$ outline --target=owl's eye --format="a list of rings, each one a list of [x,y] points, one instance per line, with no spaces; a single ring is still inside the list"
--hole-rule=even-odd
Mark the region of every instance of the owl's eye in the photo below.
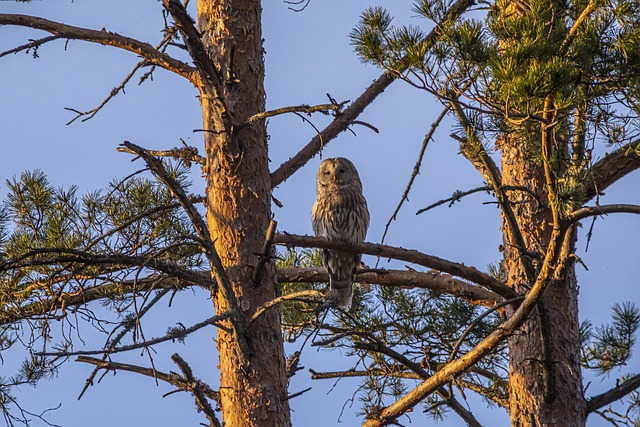
[[[340,168],[339,173],[345,173],[345,169],[341,169]]]
[[[324,174],[326,175],[330,175],[330,171],[325,171]]]

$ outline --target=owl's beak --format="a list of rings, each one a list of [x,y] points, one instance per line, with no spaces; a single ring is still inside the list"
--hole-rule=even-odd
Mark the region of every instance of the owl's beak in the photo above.
[[[338,176],[337,175],[333,175],[333,181],[337,181],[338,180]]]

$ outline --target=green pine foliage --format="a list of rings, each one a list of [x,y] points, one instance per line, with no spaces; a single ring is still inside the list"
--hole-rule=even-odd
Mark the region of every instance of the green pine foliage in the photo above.
[[[522,2],[499,0],[481,7],[468,17],[453,22],[445,20],[445,12],[453,2],[443,0],[414,1],[413,11],[428,21],[424,26],[392,25],[393,17],[383,8],[367,8],[350,36],[356,52],[363,62],[376,65],[416,87],[435,95],[445,104],[455,96],[469,117],[474,116],[470,129],[485,147],[494,147],[496,134],[511,135],[513,140],[525,145],[532,159],[541,159],[540,143],[543,105],[548,98],[555,109],[554,148],[549,161],[560,184],[556,203],[561,213],[568,214],[578,207],[585,180],[585,170],[591,161],[591,153],[598,141],[620,145],[640,136],[640,19],[638,2],[630,0],[596,3],[595,10],[574,28],[575,23],[589,3],[585,0],[568,2],[533,0]],[[425,37],[435,24],[439,24],[441,35],[435,45]],[[468,137],[469,128],[461,135]]]
[[[48,349],[63,351],[73,349],[73,339],[63,330],[78,328],[78,315],[104,333],[121,329],[131,331],[140,314],[133,301],[140,295],[116,286],[120,282],[146,276],[145,260],[162,260],[184,268],[199,269],[202,265],[201,249],[192,237],[195,233],[190,222],[175,199],[161,182],[134,176],[111,182],[102,190],[79,195],[76,186],[65,189],[53,186],[43,171],[27,171],[7,182],[8,194],[0,209],[0,304],[3,314],[0,330],[0,354],[17,343],[27,348],[29,354],[15,376],[0,378],[0,409],[11,422],[21,422],[28,414],[20,410],[11,412],[9,408],[18,406],[11,393],[12,387],[36,384],[38,380],[55,374],[58,362],[35,354]],[[10,316],[20,319],[32,307],[46,307],[65,297],[78,295],[98,288],[111,314],[99,319],[92,310],[64,310],[56,316],[60,330],[53,331],[46,315],[36,321],[15,322]],[[187,168],[179,162],[165,165],[184,188],[188,188]],[[167,290],[151,290],[152,295]]]
[[[406,360],[421,370],[424,375],[430,375],[450,359],[469,350],[496,328],[503,320],[498,312],[491,313],[469,329],[470,325],[486,310],[455,297],[444,295],[425,289],[404,289],[396,287],[367,287],[356,284],[354,291],[354,304],[349,312],[319,310],[320,300],[283,303],[282,320],[288,341],[314,346],[321,346],[330,351],[340,349],[343,354],[353,356],[354,366],[341,374],[357,373],[360,378],[358,397],[361,403],[362,414],[366,417],[375,415],[376,411],[395,400],[419,381],[421,376],[406,366]],[[501,349],[482,360],[473,370],[457,378],[456,382],[478,392],[489,405],[503,405],[506,400],[507,384],[503,377],[508,367],[505,350]],[[321,265],[319,250],[296,251],[292,249],[279,254],[279,267],[317,267]],[[446,395],[433,394],[424,404],[424,410],[437,417],[444,416]],[[283,294],[310,289],[322,291],[328,286],[324,283],[301,284],[287,283],[282,285]],[[452,354],[459,340],[458,350]]]

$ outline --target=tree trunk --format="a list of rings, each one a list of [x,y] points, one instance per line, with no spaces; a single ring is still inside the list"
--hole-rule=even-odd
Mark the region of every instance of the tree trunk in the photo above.
[[[584,426],[586,421],[585,402],[583,396],[579,353],[578,288],[573,264],[569,262],[560,279],[550,284],[538,308],[520,330],[509,339],[508,344],[510,360],[509,403],[512,426],[522,427],[529,426],[561,426],[565,427]],[[538,201],[526,192],[510,192],[509,197],[529,254],[525,255],[515,246],[513,237],[503,219],[504,250],[503,269],[507,276],[507,284],[522,293],[526,292],[531,283],[522,265],[521,256],[528,256],[531,261],[535,273],[549,244],[553,223],[547,195],[542,161],[538,157],[527,153],[527,144],[515,139],[502,144],[502,185],[525,187],[537,193]],[[575,241],[575,235],[572,240],[572,248]]]
[[[271,215],[270,198],[271,193],[265,123],[261,120],[232,134],[224,124],[235,123],[265,110],[263,49],[262,44],[260,0],[198,0],[198,24],[206,50],[218,70],[222,81],[215,92],[205,85],[200,90],[205,136],[207,188],[207,219],[210,233],[231,281],[246,323],[258,307],[277,296],[274,265],[267,263],[258,286],[254,286],[252,277],[265,237]],[[220,356],[219,366],[222,418],[226,427],[253,426],[278,427],[291,425],[287,394],[287,382],[279,310],[274,306],[246,329],[246,337],[251,353],[249,360],[244,360],[233,335],[220,328],[217,343]],[[212,295],[217,314],[225,312],[230,307],[217,288]]]

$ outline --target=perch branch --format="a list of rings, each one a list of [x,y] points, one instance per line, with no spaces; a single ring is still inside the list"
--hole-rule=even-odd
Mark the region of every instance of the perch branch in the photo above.
[[[391,258],[412,263],[460,277],[484,287],[507,299],[518,296],[515,291],[500,281],[472,267],[424,254],[418,251],[371,243],[363,243],[355,246],[339,242],[331,242],[322,237],[305,236],[290,234],[277,234],[273,243],[285,245],[329,249],[337,249],[387,258]]]
[[[578,209],[569,215],[567,219],[572,223],[590,217],[595,216],[606,215],[612,213],[623,213],[640,214],[640,205],[622,204],[610,204],[612,205],[589,206]]]
[[[502,302],[503,298],[497,294],[484,288],[470,284],[446,274],[434,270],[427,272],[392,270],[384,270],[380,272],[361,272],[357,274],[355,282],[377,284],[383,286],[396,286],[410,288],[424,288],[460,297],[472,303],[492,307]],[[277,273],[279,283],[295,282],[300,283],[309,283],[328,282],[329,277],[325,268],[278,268]]]

